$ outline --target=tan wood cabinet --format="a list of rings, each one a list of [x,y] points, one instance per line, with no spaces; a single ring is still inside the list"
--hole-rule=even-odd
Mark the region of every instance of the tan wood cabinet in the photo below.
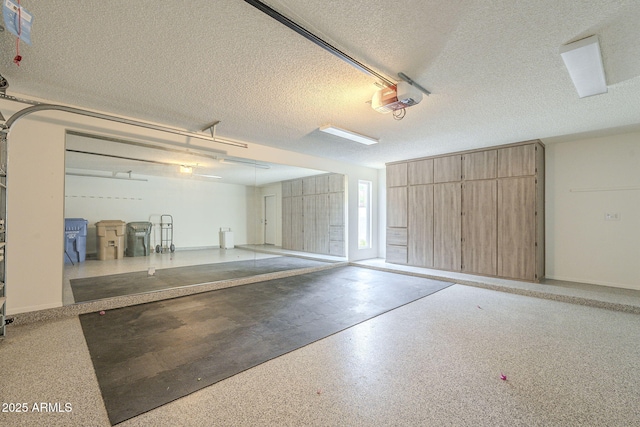
[[[508,177],[532,175],[536,175],[536,150],[537,144],[527,144],[518,146],[504,148],[498,149],[498,177]]]
[[[387,245],[386,250],[386,261],[392,263],[403,264],[407,264],[407,246]]]
[[[470,180],[489,179],[497,177],[497,150],[487,150],[485,151],[476,152],[465,154],[463,157],[464,180]]]
[[[498,275],[505,277],[523,279],[532,281],[536,279],[536,237],[535,220],[536,188],[535,177],[518,177],[499,180],[498,184],[498,243],[500,250],[498,261]]]
[[[461,184],[458,182],[454,183],[434,184],[434,242],[433,246],[434,260],[433,264],[435,268],[455,271],[460,271],[461,265]]]
[[[303,194],[303,184],[302,179],[300,179],[296,180],[290,181],[291,185],[291,196],[293,197],[298,196],[302,196]]]
[[[329,192],[329,175],[320,175],[316,177],[316,190],[317,194],[328,194]]]
[[[407,246],[408,241],[407,228],[387,228],[387,244],[394,245]]]
[[[438,157],[433,159],[434,161],[434,183],[455,182],[462,180],[462,155],[454,155],[452,156]]]
[[[398,162],[387,165],[387,262],[404,263],[416,266],[532,281],[538,281],[544,277],[544,146],[538,141],[528,141],[520,143],[435,157]]]
[[[430,184],[434,182],[434,159],[424,159],[426,160],[413,161],[408,163],[408,184],[413,185]]]
[[[292,248],[292,199],[290,196],[286,197],[283,196],[282,203],[282,247],[285,248]],[[290,191],[290,185],[289,188]],[[283,193],[284,196],[284,190]]]
[[[303,195],[312,195],[317,194],[316,187],[316,177],[309,177],[307,178],[303,178],[302,181],[302,185]]]
[[[434,194],[433,185],[417,185],[409,187],[408,201],[411,208],[408,211],[408,229],[412,231],[408,238],[408,264],[423,267],[433,267],[433,253],[434,225],[433,218]]]
[[[330,215],[330,225],[335,226],[344,226],[344,195],[343,191],[338,193],[329,193]]]
[[[285,181],[283,182],[282,183],[282,196],[283,198],[292,196],[292,182],[290,181]]]
[[[340,174],[330,174],[328,178],[329,180],[329,193],[334,193],[343,192],[344,190],[344,175]]]
[[[330,254],[330,211],[329,194],[316,194],[316,207],[315,218],[316,222],[315,239],[315,248],[314,252],[322,254]]]
[[[391,187],[387,189],[387,227],[407,227],[407,201],[408,203],[407,194],[407,186],[403,187]]]
[[[296,196],[291,198],[291,216],[290,220],[291,224],[291,232],[290,247],[286,249],[304,251],[304,232],[303,209],[303,196]]]
[[[399,163],[387,166],[387,187],[406,186],[408,178],[407,173],[408,167],[407,163]]]
[[[490,275],[497,275],[497,242],[498,238],[497,221],[497,191],[497,180],[466,181],[463,185],[462,199],[463,203],[462,214],[462,246],[463,250],[462,259],[462,272]]]
[[[316,202],[317,198],[315,195],[303,196],[303,231],[304,229],[303,239],[304,243],[303,248],[310,252],[316,252],[316,219],[315,215],[316,209]]]
[[[282,182],[282,248],[287,249],[340,256],[344,256],[346,251],[344,235],[345,231],[344,222],[345,209],[344,202],[344,174],[327,174]]]

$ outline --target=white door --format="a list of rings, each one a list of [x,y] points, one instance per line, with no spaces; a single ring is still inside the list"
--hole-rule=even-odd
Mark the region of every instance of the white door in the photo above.
[[[269,195],[264,197],[265,206],[264,233],[264,243],[266,244],[275,245],[276,237],[276,195]]]

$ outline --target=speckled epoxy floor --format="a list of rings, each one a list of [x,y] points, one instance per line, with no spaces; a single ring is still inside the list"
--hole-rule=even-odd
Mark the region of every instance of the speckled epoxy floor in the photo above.
[[[630,426],[639,424],[640,378],[640,316],[632,314],[460,285],[456,285],[275,359],[121,424],[125,426],[333,425],[572,426]],[[109,424],[77,317],[49,322],[13,326],[0,348],[3,371],[0,380],[0,402],[28,403],[28,413],[0,413],[0,425],[105,426]],[[71,403],[72,412],[42,413],[30,411],[34,402]]]

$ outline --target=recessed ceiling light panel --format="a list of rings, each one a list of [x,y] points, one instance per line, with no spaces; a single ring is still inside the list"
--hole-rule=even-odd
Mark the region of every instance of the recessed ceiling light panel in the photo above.
[[[578,92],[580,98],[605,93],[607,92],[606,80],[600,48],[597,34],[584,39],[562,46],[560,52],[563,60],[569,72],[571,78]]]
[[[330,125],[320,126],[319,130],[326,133],[336,136],[354,141],[362,144],[369,145],[377,144],[379,141],[376,139],[366,136],[350,131],[339,128]]]

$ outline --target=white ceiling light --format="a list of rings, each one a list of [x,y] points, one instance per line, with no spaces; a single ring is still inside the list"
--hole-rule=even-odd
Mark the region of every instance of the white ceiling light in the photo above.
[[[193,167],[184,165],[180,165],[179,169],[180,171],[180,173],[187,174],[192,174],[193,172]]]
[[[219,159],[221,163],[230,164],[234,164],[251,167],[252,168],[266,169],[270,169],[271,167],[270,165],[266,164],[258,163],[254,161],[250,160],[234,159],[228,158]]]
[[[319,128],[320,131],[334,135],[340,137],[354,141],[363,144],[368,145],[377,144],[379,141],[376,139],[362,135],[357,133],[342,129],[330,125],[326,125]]]
[[[201,174],[194,173],[191,175],[196,176],[208,178],[217,179],[222,179],[222,177],[220,176],[215,175]]]
[[[580,98],[599,94],[607,92],[607,87],[603,64],[597,34],[584,39],[562,46],[560,52],[563,60],[569,72],[571,78],[578,92]]]

